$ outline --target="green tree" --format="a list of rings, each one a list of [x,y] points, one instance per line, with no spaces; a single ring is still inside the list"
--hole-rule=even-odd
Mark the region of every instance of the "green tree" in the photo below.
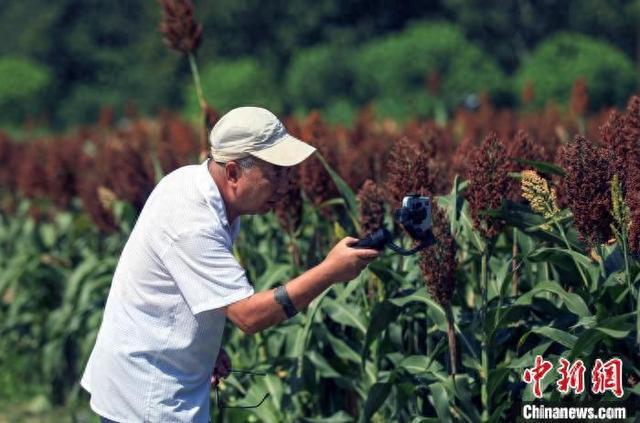
[[[18,122],[21,117],[35,115],[40,111],[45,91],[51,80],[49,72],[46,68],[31,61],[16,57],[2,57],[0,61],[0,120],[4,122]]]
[[[550,100],[566,103],[569,99],[574,81],[579,78],[585,78],[588,86],[590,107],[594,109],[615,104],[622,104],[634,89],[636,72],[632,63],[621,51],[608,43],[579,34],[562,33],[554,36],[540,44],[518,71],[515,77],[515,86],[518,93],[522,91],[525,84],[532,83],[534,90],[534,105],[542,106]]]
[[[208,103],[219,112],[224,113],[235,107],[250,105],[265,107],[277,114],[282,112],[282,97],[279,91],[272,72],[253,58],[247,57],[235,60],[220,60],[204,68],[201,74],[201,81],[205,97]],[[194,117],[198,115],[199,108],[194,88],[190,86],[186,91],[185,97],[187,102],[187,114]]]
[[[443,0],[443,6],[448,17],[458,24],[468,38],[478,43],[480,47],[497,60],[508,73],[515,70],[523,59],[544,39],[558,31],[569,31],[582,33],[606,40],[614,44],[630,56],[637,56],[639,43],[638,22],[640,18],[640,2],[636,0],[522,0],[507,2],[496,0]]]
[[[397,117],[428,113],[442,101],[446,107],[455,107],[467,94],[484,92],[494,95],[504,90],[505,80],[503,73],[494,61],[466,39],[458,27],[449,23],[428,21],[414,24],[402,32],[386,36],[369,42],[360,48],[355,59],[356,82],[355,87],[358,98],[363,101],[376,99],[379,111],[388,110],[390,115]],[[429,75],[435,75],[440,81],[439,94],[430,94],[425,87]]]
[[[181,66],[180,56],[167,52],[156,29],[159,18],[159,6],[154,2],[134,2],[127,0],[116,0],[112,2],[65,0],[52,3],[41,0],[25,0],[20,2],[3,2],[0,6],[0,36],[4,40],[0,47],[0,55],[22,55],[47,65],[51,73],[51,81],[43,107],[51,112],[52,125],[60,127],[77,122],[90,122],[96,118],[101,107],[110,106],[120,109],[130,100],[144,113],[154,112],[163,107],[179,107],[182,103],[179,94],[180,81],[188,69]]]
[[[346,47],[331,45],[320,45],[316,47],[300,51],[293,59],[286,74],[286,82],[288,97],[294,108],[317,108],[324,107],[344,96],[348,96],[353,85],[353,66],[351,60],[352,50]]]

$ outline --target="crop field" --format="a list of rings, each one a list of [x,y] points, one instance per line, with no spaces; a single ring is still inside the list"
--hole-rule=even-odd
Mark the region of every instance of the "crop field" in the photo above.
[[[230,108],[248,104],[265,106],[279,115],[290,134],[314,146],[318,152],[291,171],[288,193],[270,214],[242,217],[242,227],[233,252],[257,293],[285,283],[320,263],[344,236],[362,237],[386,227],[399,247],[409,250],[418,244],[394,214],[410,192],[431,200],[434,243],[411,255],[400,255],[388,248],[354,280],[332,285],[294,318],[250,336],[227,321],[222,344],[231,358],[233,372],[211,391],[211,422],[512,422],[527,416],[560,418],[562,412],[596,412],[588,417],[640,419],[640,124],[639,65],[631,58],[640,10],[639,2],[549,2],[553,8],[522,0],[513,8],[464,0],[438,0],[428,7],[409,6],[389,12],[374,5],[326,0],[326,10],[290,0],[291,17],[272,4],[258,13],[252,2],[197,3],[205,22],[219,31],[204,32],[190,0],[162,0],[132,13],[119,3],[97,11],[63,1],[17,38],[0,28],[14,50],[0,47],[0,421],[98,422],[79,383],[96,339],[118,260],[150,193],[163,177],[183,166],[202,163],[208,157],[208,132]],[[43,0],[0,8],[0,23],[23,19]]]
[[[373,109],[362,110],[353,129],[325,124],[320,113],[286,121],[289,131],[317,147],[320,155],[302,164],[292,177],[290,193],[273,214],[247,219],[235,250],[257,292],[283,282],[319,262],[330,246],[346,234],[363,235],[384,224],[409,248],[411,242],[389,215],[408,191],[430,196],[434,202],[434,233],[437,243],[410,257],[386,253],[357,279],[328,290],[301,315],[284,324],[250,337],[229,325],[225,344],[235,367],[261,374],[232,374],[218,390],[226,405],[256,405],[266,393],[270,394],[261,406],[244,410],[212,407],[216,421],[295,421],[302,415],[309,421],[444,421],[511,420],[524,402],[534,399],[533,387],[523,381],[523,371],[533,367],[537,354],[552,362],[581,360],[588,370],[598,360],[621,359],[623,397],[634,402],[640,394],[640,295],[640,97],[631,97],[625,110],[607,110],[586,119],[577,108],[567,114],[553,108],[527,114],[495,109],[485,101],[476,112],[461,110],[445,125],[415,120],[404,125],[376,118]],[[198,131],[176,116],[165,114],[153,119],[132,118],[126,126],[113,127],[106,112],[101,122],[66,135],[18,142],[4,135],[0,138],[0,177],[2,216],[0,223],[0,322],[2,350],[15,362],[31,359],[0,388],[8,395],[20,379],[38,381],[41,392],[55,405],[82,401],[77,383],[95,340],[115,266],[138,213],[158,179],[180,166],[198,162]],[[550,375],[541,382],[545,399],[614,400],[613,391],[593,393],[587,376],[585,394],[559,394]]]

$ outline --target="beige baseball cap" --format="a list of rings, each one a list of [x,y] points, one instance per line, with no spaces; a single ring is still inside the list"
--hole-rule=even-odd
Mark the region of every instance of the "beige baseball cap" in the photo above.
[[[275,165],[284,166],[291,166],[299,164],[317,150],[310,145],[288,134],[282,122],[272,113],[264,108],[256,107],[239,107],[228,112],[216,123],[211,132],[209,137],[212,159],[222,163],[232,160],[236,160],[249,156],[253,156]]]

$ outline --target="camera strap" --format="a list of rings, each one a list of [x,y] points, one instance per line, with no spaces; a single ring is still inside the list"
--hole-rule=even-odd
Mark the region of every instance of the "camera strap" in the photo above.
[[[426,243],[422,242],[415,247],[409,250],[406,250],[390,242],[388,242],[386,246],[398,254],[404,256],[408,256],[414,254],[430,245],[432,244],[430,243]]]

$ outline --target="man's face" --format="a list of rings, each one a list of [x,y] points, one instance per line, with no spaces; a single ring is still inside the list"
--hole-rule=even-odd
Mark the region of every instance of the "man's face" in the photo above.
[[[287,194],[289,187],[290,167],[283,167],[274,165],[257,159],[255,164],[252,168],[244,169],[242,176],[239,180],[238,199],[245,214],[264,214],[269,212]]]

